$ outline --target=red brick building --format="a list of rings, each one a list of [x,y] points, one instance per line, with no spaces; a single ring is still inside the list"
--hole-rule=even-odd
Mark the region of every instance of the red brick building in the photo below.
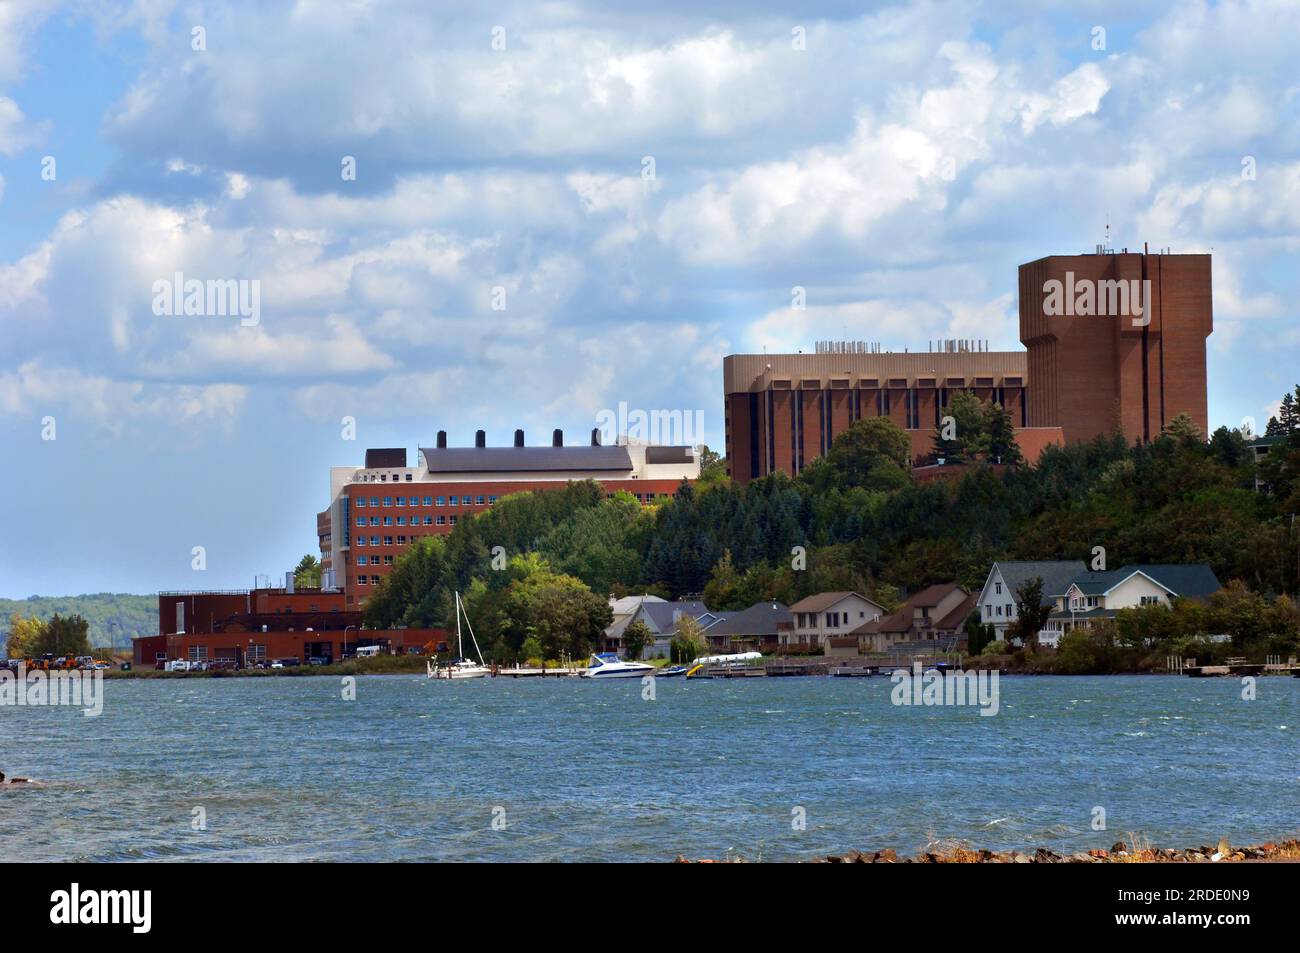
[[[513,447],[487,447],[484,432],[478,430],[474,447],[447,448],[446,432],[439,432],[435,447],[419,448],[416,466],[409,466],[405,449],[367,449],[364,467],[331,467],[331,504],[316,517],[324,580],[340,585],[346,609],[359,610],[368,595],[390,571],[398,556],[420,537],[450,533],[459,521],[487,510],[500,499],[514,493],[561,488],[573,481],[596,480],[610,493],[623,490],[647,505],[672,497],[683,482],[699,476],[699,463],[691,447],[630,444],[601,446],[594,431],[590,446],[564,446],[562,433],[556,429],[550,446],[525,446],[523,431],[516,431]]]
[[[742,484],[780,470],[793,476],[828,450],[833,439],[855,421],[872,416],[888,417],[909,434],[915,464],[930,456],[934,434],[954,394],[963,390],[1001,404],[1011,415],[1022,454],[1034,463],[1048,444],[1084,440],[1121,428],[1129,439],[1151,440],[1179,413],[1188,413],[1203,433],[1208,430],[1205,342],[1213,327],[1209,255],[1110,253],[1102,248],[1096,255],[1050,256],[1020,267],[1020,336],[1026,351],[991,352],[974,342],[945,342],[924,352],[891,352],[858,342],[821,342],[811,354],[731,355],[723,360],[727,466],[731,477]],[[1066,313],[1048,295],[1058,281]]]
[[[279,659],[292,659],[304,664],[314,658],[332,662],[354,654],[360,646],[380,645],[385,653],[403,654],[450,651],[452,637],[443,629],[410,629],[376,630],[362,629],[362,612],[345,609],[345,594],[338,590],[267,588],[242,591],[211,591],[163,592],[158,595],[159,634],[134,639],[134,664],[145,667],[176,659],[238,667]]]
[[[1203,433],[1208,433],[1206,339],[1213,330],[1211,256],[1134,253],[1124,252],[1045,257],[1019,268],[1020,336],[1027,349],[1029,380],[1028,423],[1033,426],[1059,425],[1068,441],[1086,440],[1121,429],[1130,440],[1153,440],[1176,415],[1187,413]],[[1053,302],[1052,291],[1062,292]]]

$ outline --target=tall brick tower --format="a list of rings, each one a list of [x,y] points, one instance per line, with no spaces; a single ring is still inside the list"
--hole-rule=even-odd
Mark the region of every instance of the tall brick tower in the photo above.
[[[1102,248],[1094,255],[1050,256],[1019,266],[1020,338],[1027,348],[1028,426],[1060,426],[1068,443],[1121,429],[1129,441],[1154,439],[1168,421],[1186,412],[1203,433],[1208,433],[1206,339],[1212,331],[1211,256],[1203,254],[1111,253]]]

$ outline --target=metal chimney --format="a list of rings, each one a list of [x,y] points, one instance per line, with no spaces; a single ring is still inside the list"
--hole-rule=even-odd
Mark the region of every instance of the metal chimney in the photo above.
[[[285,590],[287,594],[294,594],[295,590],[295,581],[294,572],[291,570],[285,572]]]
[[[524,431],[521,429],[516,429],[514,436],[514,446],[519,448],[524,446]]]
[[[447,445],[447,435],[445,430],[440,430],[437,432],[436,445],[437,449],[446,449]]]
[[[553,432],[552,447],[563,447],[563,431],[557,427]]]
[[[601,446],[600,437],[600,432],[599,428],[593,428],[591,432],[591,446],[596,447]]]
[[[476,431],[475,440],[475,448],[485,448],[486,444],[486,436],[485,431],[480,429]]]

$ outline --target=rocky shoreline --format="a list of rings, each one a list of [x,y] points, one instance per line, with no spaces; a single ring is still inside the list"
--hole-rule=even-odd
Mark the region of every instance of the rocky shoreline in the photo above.
[[[1217,844],[1182,849],[1160,848],[1137,842],[1131,845],[1123,841],[1115,842],[1109,850],[1099,849],[1063,854],[1041,847],[1032,852],[1014,851],[998,852],[959,845],[941,846],[913,856],[901,856],[893,849],[874,851],[853,851],[843,855],[829,855],[812,861],[818,863],[1156,863],[1281,862],[1300,862],[1300,838],[1247,847],[1233,847],[1224,839]],[[707,859],[693,861],[679,855],[676,863],[704,863],[727,862]]]

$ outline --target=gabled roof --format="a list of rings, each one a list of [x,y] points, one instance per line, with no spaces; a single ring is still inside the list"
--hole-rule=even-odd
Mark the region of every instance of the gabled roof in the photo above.
[[[994,564],[994,568],[999,571],[1009,590],[1006,594],[1014,597],[1017,589],[1024,583],[1035,578],[1043,578],[1043,604],[1051,603],[1053,597],[1063,595],[1076,577],[1087,572],[1087,566],[1082,560],[1070,561],[999,561]]]
[[[965,597],[957,607],[940,619],[933,619],[930,629],[943,628],[960,612],[957,625],[969,614],[977,599],[955,583],[933,585],[920,591],[907,600],[897,612],[874,621],[868,622],[852,630],[851,634],[905,633],[915,627],[914,609],[936,606],[955,590],[965,593]]]
[[[853,591],[838,591],[834,592],[827,592],[811,595],[797,602],[788,608],[792,612],[817,613],[831,608],[847,598],[854,596],[882,609],[879,605],[869,598]]]
[[[632,460],[625,446],[588,446],[554,447],[537,446],[533,447],[421,448],[420,452],[430,473],[465,472],[494,472],[623,471],[632,471]]]
[[[1175,595],[1184,598],[1205,598],[1220,590],[1222,585],[1211,568],[1205,564],[1140,564],[1125,568],[1141,572],[1155,580]]]
[[[1223,588],[1211,568],[1204,564],[1138,564],[1103,572],[1085,572],[1076,577],[1073,581],[1083,595],[1104,595],[1135,574],[1142,574],[1166,590],[1173,596],[1187,598],[1205,598]]]
[[[703,602],[696,600],[689,601],[663,602],[644,602],[638,611],[658,633],[666,633],[675,630],[674,614],[679,613],[698,619],[709,611]]]
[[[708,631],[712,635],[776,636],[778,622],[790,622],[792,617],[790,608],[778,602],[764,601],[732,614],[727,618],[710,627]]]
[[[662,602],[667,601],[660,597],[652,595],[631,595],[615,599],[611,598],[609,602],[611,609],[616,616],[635,613],[636,609],[644,602]]]

